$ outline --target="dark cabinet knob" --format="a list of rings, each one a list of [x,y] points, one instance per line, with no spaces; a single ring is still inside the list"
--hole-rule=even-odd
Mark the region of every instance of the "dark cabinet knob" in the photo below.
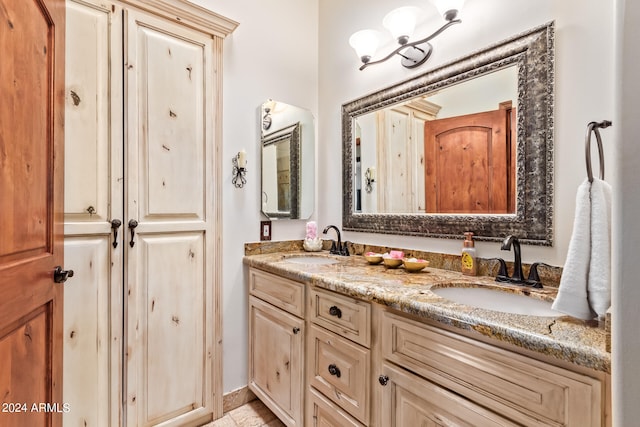
[[[331,316],[335,316],[341,319],[342,315],[341,309],[336,306],[331,306],[329,310],[329,313]]]
[[[54,272],[53,276],[55,284],[56,283],[62,283],[66,282],[67,279],[74,276],[74,271],[72,270],[63,270],[61,266],[56,266]]]
[[[138,225],[138,221],[134,219],[131,219],[128,224],[131,234],[131,238],[129,243],[130,245],[130,247],[134,247],[135,243],[134,241],[135,233],[135,229]]]
[[[118,230],[121,225],[122,225],[121,221],[117,219],[113,219],[111,222],[111,226],[113,234],[113,239],[114,239],[112,243],[113,248],[116,248],[118,244],[117,238],[118,234]]]
[[[378,379],[380,384],[383,386],[385,386],[388,384],[389,378],[388,376],[384,375],[380,375]]]
[[[298,327],[294,327],[292,331],[293,331],[294,334],[298,334],[300,332],[300,328]]]
[[[330,374],[339,378],[341,377],[341,373],[339,368],[334,364],[331,364],[328,366],[328,370]]]

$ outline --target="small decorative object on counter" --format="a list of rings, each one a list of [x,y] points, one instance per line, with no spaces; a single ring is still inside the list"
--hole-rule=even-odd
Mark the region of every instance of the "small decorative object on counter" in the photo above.
[[[321,251],[323,242],[317,235],[317,224],[314,220],[306,223],[306,235],[303,243],[303,247],[306,251],[313,252]]]
[[[474,246],[473,236],[473,232],[464,232],[465,239],[463,245],[461,260],[461,271],[464,275],[475,276],[477,275],[477,267],[476,250]]]

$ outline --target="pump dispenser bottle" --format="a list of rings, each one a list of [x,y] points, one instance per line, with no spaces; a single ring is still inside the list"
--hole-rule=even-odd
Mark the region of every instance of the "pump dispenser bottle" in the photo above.
[[[463,245],[461,260],[461,271],[464,275],[475,276],[477,275],[477,263],[476,250],[474,246],[473,236],[473,232],[464,232],[465,239]]]

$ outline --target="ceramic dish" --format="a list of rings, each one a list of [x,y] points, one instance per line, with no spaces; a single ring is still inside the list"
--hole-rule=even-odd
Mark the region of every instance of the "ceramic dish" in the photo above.
[[[383,261],[385,266],[389,268],[396,268],[402,265],[402,259],[386,257],[383,257]]]
[[[373,265],[378,264],[382,262],[383,258],[381,254],[372,252],[368,252],[363,255],[369,264]]]
[[[412,258],[406,259],[408,258],[405,258],[401,261],[403,261],[404,267],[408,272],[418,272],[429,266],[429,261],[418,259]]]

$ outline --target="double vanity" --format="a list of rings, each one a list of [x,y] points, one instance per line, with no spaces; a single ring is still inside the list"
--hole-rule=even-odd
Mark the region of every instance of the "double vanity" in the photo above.
[[[557,288],[534,289],[495,282],[494,277],[468,277],[454,271],[430,267],[418,274],[367,263],[363,256],[339,257],[325,252],[314,254],[290,251],[246,255],[243,262],[248,266],[249,298],[249,387],[287,426],[330,426],[486,425],[569,426],[610,426],[610,355],[606,350],[604,329],[549,310]],[[469,294],[477,292],[490,292],[484,295]]]

